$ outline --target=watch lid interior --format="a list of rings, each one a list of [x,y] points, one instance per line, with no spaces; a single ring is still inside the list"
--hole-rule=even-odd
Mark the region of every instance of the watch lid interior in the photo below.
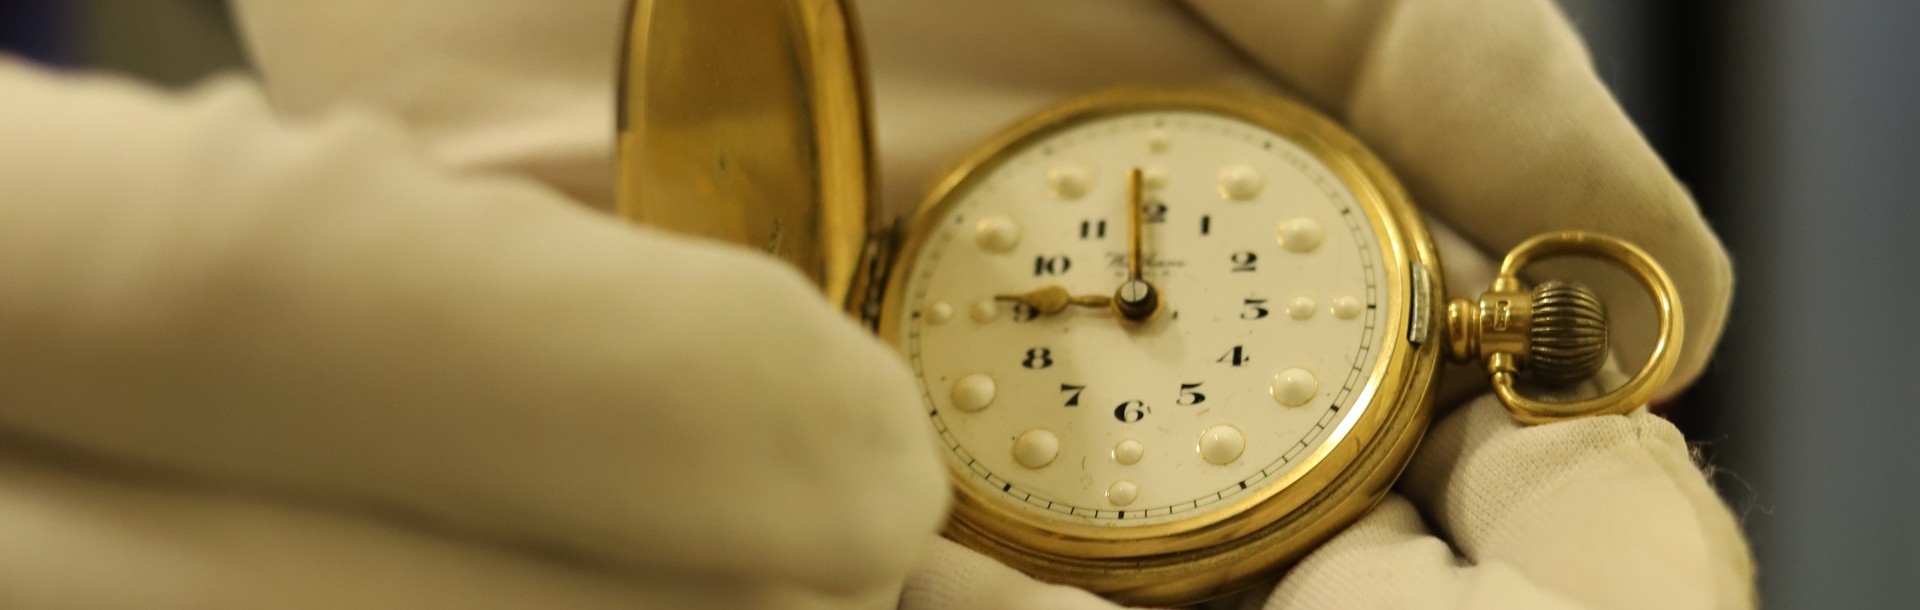
[[[635,0],[629,12],[618,103],[618,198],[620,214],[627,219],[679,233],[711,238],[763,250],[795,265],[837,304],[844,305],[871,219],[872,184],[866,86],[856,23],[848,0]]]

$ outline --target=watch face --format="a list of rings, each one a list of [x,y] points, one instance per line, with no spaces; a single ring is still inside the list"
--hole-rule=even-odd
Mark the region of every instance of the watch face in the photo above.
[[[1305,146],[1253,122],[1217,113],[1185,110],[1138,110],[1079,118],[1026,136],[980,165],[923,216],[894,281],[900,283],[887,336],[906,354],[924,392],[925,409],[962,487],[1026,521],[1125,530],[1185,521],[1214,522],[1283,487],[1304,469],[1312,468],[1368,405],[1391,344],[1395,278],[1377,210],[1358,203],[1348,183]],[[1144,286],[1158,293],[1158,309],[1149,317],[1124,315],[1114,303],[1138,298]],[[1056,311],[1041,294],[1075,300]],[[1141,235],[1137,255],[1128,245],[1135,224]],[[1130,191],[1129,172],[1139,171],[1138,197]],[[1135,256],[1142,284],[1130,283]]]

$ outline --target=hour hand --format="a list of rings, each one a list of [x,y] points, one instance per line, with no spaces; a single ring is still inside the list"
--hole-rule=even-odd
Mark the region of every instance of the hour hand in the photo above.
[[[1104,295],[1072,295],[1060,285],[1051,285],[1024,294],[1008,295],[995,295],[995,300],[1025,304],[1041,315],[1050,315],[1065,310],[1069,305],[1093,308],[1106,308],[1112,305],[1112,297]]]

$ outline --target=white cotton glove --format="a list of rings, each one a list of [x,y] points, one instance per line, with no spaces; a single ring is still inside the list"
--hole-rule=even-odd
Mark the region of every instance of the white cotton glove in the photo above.
[[[1340,118],[1392,166],[1430,219],[1451,292],[1469,295],[1487,286],[1495,256],[1535,233],[1563,229],[1597,230],[1626,238],[1651,251],[1678,283],[1688,319],[1683,358],[1667,395],[1697,377],[1721,333],[1731,281],[1727,257],[1689,199],[1595,78],[1581,44],[1547,0],[1337,0],[1148,2],[978,0],[946,4],[871,1],[862,4],[875,85],[887,198],[908,206],[942,166],[1012,119],[1069,96],[1123,83],[1225,84],[1291,91]],[[1475,367],[1455,367],[1442,396],[1442,417],[1397,488],[1381,506],[1288,572],[1276,587],[1242,595],[1244,606],[1275,608],[1539,608],[1747,607],[1753,605],[1752,561],[1733,519],[1692,464],[1681,435],[1667,422],[1643,412],[1529,428],[1515,424],[1491,395],[1459,403],[1486,388]],[[1110,608],[1114,605],[1079,591],[1042,584],[945,541],[931,551],[902,594],[904,608]],[[1562,265],[1547,268],[1594,284],[1615,315],[1617,353],[1636,368],[1652,338],[1651,308],[1632,281]],[[1617,368],[1603,382],[1621,381]]]
[[[323,111],[293,127],[278,122],[252,84],[229,80],[176,98],[107,79],[55,76],[0,58],[0,396],[0,607],[12,609],[405,608],[886,608],[944,517],[947,488],[904,366],[786,266],[758,254],[633,228],[523,178],[453,173],[422,157],[401,125],[365,110]]]

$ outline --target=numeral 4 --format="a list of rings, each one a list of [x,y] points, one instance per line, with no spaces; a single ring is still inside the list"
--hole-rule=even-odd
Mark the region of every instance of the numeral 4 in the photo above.
[[[1236,345],[1228,352],[1216,360],[1216,362],[1227,363],[1235,367],[1239,367],[1251,360],[1246,354],[1243,346]]]

